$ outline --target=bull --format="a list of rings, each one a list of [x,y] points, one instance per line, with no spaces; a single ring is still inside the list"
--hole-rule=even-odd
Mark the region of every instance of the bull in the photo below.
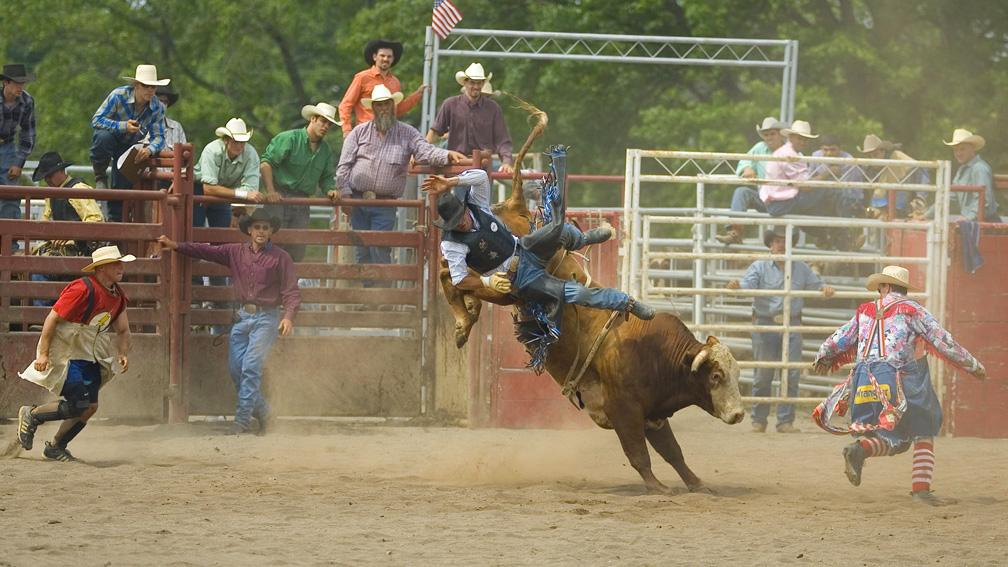
[[[676,316],[661,312],[651,321],[617,318],[615,314],[568,304],[564,306],[561,337],[550,347],[545,360],[545,368],[576,406],[584,410],[599,427],[614,430],[629,461],[642,478],[648,492],[668,492],[669,488],[660,482],[652,472],[648,443],[675,469],[689,490],[711,492],[705,483],[689,469],[667,419],[677,411],[694,404],[728,424],[737,424],[743,420],[744,414],[738,385],[739,367],[729,349],[712,336],[702,344]],[[478,320],[482,301],[514,306],[518,301],[514,296],[484,288],[473,291],[461,291],[453,285],[447,267],[444,263],[438,277],[455,319],[455,343],[460,348],[466,343],[473,324]],[[525,203],[519,171],[516,167],[511,198],[493,206],[493,212],[519,237],[528,233],[533,219]],[[597,287],[581,264],[561,249],[546,268],[551,273],[575,279],[586,285]],[[537,121],[514,163],[519,164],[533,141],[547,126],[546,114],[519,100]]]

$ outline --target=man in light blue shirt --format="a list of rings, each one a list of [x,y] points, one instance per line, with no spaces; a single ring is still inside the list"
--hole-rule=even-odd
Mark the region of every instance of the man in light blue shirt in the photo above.
[[[208,144],[203,150],[194,170],[195,175],[194,194],[211,196],[255,203],[264,202],[265,196],[259,191],[260,177],[259,155],[253,146],[247,143],[254,132],[248,129],[243,119],[235,117],[229,120],[225,126],[216,129],[215,133],[219,138]],[[229,227],[231,222],[231,207],[227,204],[194,205],[193,225],[203,227],[208,220],[211,227]]]
[[[765,117],[761,124],[756,126],[756,130],[763,140],[757,143],[746,153],[750,155],[770,155],[784,143],[784,139],[780,131],[788,125],[773,117]],[[731,203],[731,210],[737,212],[744,212],[751,208],[761,212],[766,212],[766,206],[760,198],[758,189],[750,186],[740,186],[735,188]],[[768,162],[756,160],[740,160],[736,169],[736,176],[748,179],[764,179],[766,175],[766,166]],[[730,225],[725,233],[716,236],[717,240],[724,244],[741,244],[744,225]]]
[[[964,129],[956,129],[951,142],[942,142],[952,147],[955,158],[960,165],[952,181],[952,185],[984,186],[984,201],[983,222],[1000,223],[1001,219],[998,213],[998,204],[993,191],[993,175],[991,167],[977,153],[985,144],[984,138]],[[958,220],[979,221],[979,193],[971,191],[952,192],[950,203],[950,213],[958,210],[959,216]],[[934,218],[933,204],[927,213],[928,218]]]

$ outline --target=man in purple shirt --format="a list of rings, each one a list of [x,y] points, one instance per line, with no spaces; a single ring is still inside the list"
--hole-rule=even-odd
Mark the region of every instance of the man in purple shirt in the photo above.
[[[248,432],[251,418],[255,417],[259,423],[258,435],[264,435],[276,413],[260,393],[262,367],[279,332],[286,336],[291,332],[300,304],[300,294],[292,260],[289,254],[271,242],[271,236],[279,230],[281,221],[260,208],[239,220],[239,229],[250,237],[251,242],[215,245],[200,243],[176,243],[163,235],[157,238],[163,250],[176,250],[181,254],[230,266],[236,299],[242,306],[238,311],[238,320],[232,328],[229,341],[229,372],[238,394],[238,400],[234,424],[228,435],[236,435]]]
[[[457,164],[466,157],[457,152],[437,148],[425,141],[416,129],[397,120],[395,104],[403,98],[401,93],[392,93],[382,84],[373,88],[371,99],[363,98],[360,103],[374,111],[374,120],[357,125],[345,139],[336,171],[336,182],[339,192],[331,191],[327,194],[335,204],[342,199],[397,199],[403,196],[411,155],[416,161],[436,165]],[[354,206],[349,213],[352,230],[393,230],[396,222],[396,207]],[[376,263],[391,264],[391,247],[357,246],[355,250],[356,263],[361,264]],[[364,287],[377,287],[377,282],[364,280]]]

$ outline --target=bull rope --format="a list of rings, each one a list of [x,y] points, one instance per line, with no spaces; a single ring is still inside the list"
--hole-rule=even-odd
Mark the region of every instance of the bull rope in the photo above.
[[[567,397],[576,405],[583,409],[583,405],[574,402],[572,398],[573,393],[575,392],[580,381],[594,357],[603,340],[611,329],[614,319],[623,312],[617,311],[613,311],[594,343],[588,354],[577,375],[573,380],[570,380],[576,366],[572,365],[564,382],[562,392]]]

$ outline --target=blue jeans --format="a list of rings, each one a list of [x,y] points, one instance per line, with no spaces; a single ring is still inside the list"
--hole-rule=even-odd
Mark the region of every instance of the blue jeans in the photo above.
[[[11,185],[18,184],[20,180],[10,180],[8,176],[9,169],[17,164],[16,155],[16,140],[13,139],[0,146],[0,185]],[[19,199],[4,199],[0,201],[0,218],[9,219],[17,219],[22,218],[22,213]],[[14,250],[19,248],[15,241]]]
[[[304,205],[285,205],[281,204],[270,204],[263,206],[266,212],[281,219],[282,228],[293,229],[310,229],[310,206]],[[304,259],[307,246],[303,244],[295,244],[288,243],[277,245],[289,253],[295,263],[300,262]],[[281,187],[276,189],[283,197],[304,198],[311,196]]]
[[[250,315],[242,309],[238,310],[239,320],[232,328],[230,336],[229,361],[229,372],[237,392],[238,400],[235,416],[235,424],[244,427],[248,427],[252,417],[262,419],[273,413],[272,408],[260,393],[263,365],[278,334],[278,327],[283,315],[283,308],[279,308]]]
[[[367,230],[382,231],[390,231],[395,229],[397,208],[393,207],[378,207],[358,206],[351,209],[350,220],[351,229],[355,231]],[[356,246],[355,251],[356,264],[391,264],[391,247],[369,246]],[[379,282],[372,280],[363,280],[363,287],[380,287]],[[357,195],[353,199],[361,199]]]
[[[132,189],[133,185],[127,178],[119,173],[116,164],[118,157],[128,149],[134,142],[133,135],[118,134],[109,130],[101,129],[93,129],[92,143],[89,152],[89,159],[93,165],[111,165],[111,176],[109,180],[109,188],[120,189]],[[122,222],[122,201],[107,201],[108,217],[105,221],[112,222]]]
[[[37,299],[32,299],[32,305],[38,307],[51,307],[55,304],[55,300]],[[31,282],[45,282],[52,281],[52,277],[46,274],[31,274]]]
[[[780,361],[782,354],[782,334],[773,332],[752,332],[754,361]],[[771,396],[772,381],[779,370],[768,368],[759,368],[754,371],[753,397]],[[777,404],[777,428],[793,423],[795,418],[794,404]],[[802,358],[801,348],[802,338],[801,333],[791,333],[789,340],[789,362],[800,362]],[[769,412],[769,404],[755,402],[752,407],[751,420],[753,424],[766,425]],[[788,369],[787,397],[797,397],[799,388],[800,369]],[[774,324],[772,320],[757,319],[756,325]],[[801,324],[796,319],[792,324]]]
[[[227,228],[231,226],[231,205],[218,203],[210,204],[193,204],[193,227],[203,227],[209,225],[209,227],[220,227]],[[194,195],[204,195],[203,183],[198,180],[194,180],[193,191]]]
[[[767,212],[766,204],[761,200],[758,190],[752,187],[744,186],[735,187],[731,202],[731,210],[737,212],[745,212],[749,209],[754,209],[763,213]]]

